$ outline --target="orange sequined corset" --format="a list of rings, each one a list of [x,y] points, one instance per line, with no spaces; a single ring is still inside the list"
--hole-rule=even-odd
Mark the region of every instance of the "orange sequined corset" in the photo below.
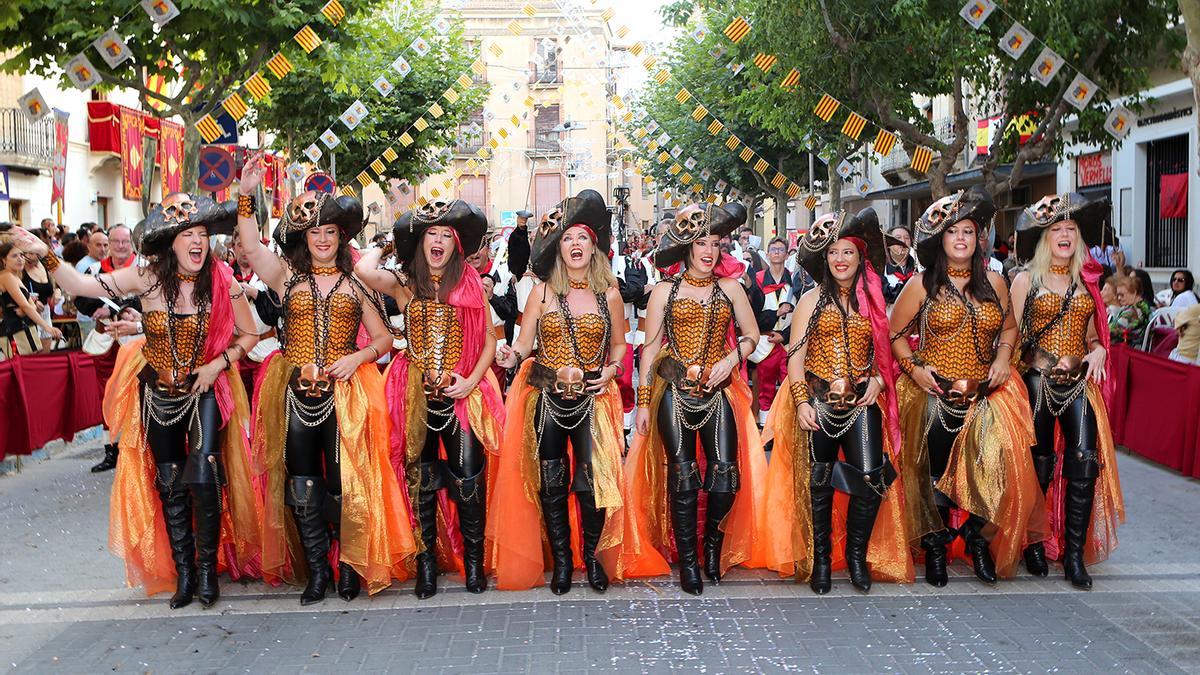
[[[941,376],[950,379],[983,379],[987,377],[990,366],[990,359],[994,357],[993,345],[1002,325],[1002,311],[997,304],[989,302],[975,306],[977,322],[974,331],[968,310],[960,301],[953,299],[939,299],[930,303],[920,329],[921,347],[917,354],[937,370]],[[980,363],[981,359],[989,362]]]
[[[329,315],[326,335],[317,336],[317,332],[326,330],[323,319],[314,321],[316,303],[312,292],[308,290],[294,290],[287,295],[284,309],[285,315],[286,341],[282,351],[290,363],[297,367],[320,362],[324,366],[328,366],[340,358],[358,350],[355,343],[362,312],[358,297],[346,293],[334,292],[329,300]],[[318,337],[320,337],[323,348],[323,359],[318,359]]]
[[[456,311],[453,306],[432,300],[413,298],[408,304],[405,314],[405,325],[409,363],[422,370],[450,372],[454,369],[462,355],[463,335]]]
[[[732,307],[730,302],[723,298],[717,298],[707,305],[688,298],[677,298],[668,309],[667,319],[671,324],[671,355],[679,359],[684,366],[699,365],[709,367],[729,354],[725,339],[732,317]]]
[[[1038,340],[1037,347],[1056,357],[1084,357],[1087,352],[1087,336],[1089,324],[1093,315],[1095,304],[1093,298],[1085,290],[1076,292],[1073,296],[1063,319]],[[1031,306],[1027,311],[1031,312],[1030,323],[1031,335],[1036,335],[1060,313],[1063,303],[1063,296],[1044,289],[1033,298]]]
[[[575,366],[587,371],[597,370],[604,364],[606,328],[604,318],[598,313],[588,313],[572,317],[574,338],[581,358],[586,359],[586,363],[577,363],[577,359],[569,339],[564,317],[561,311],[555,310],[542,315],[538,325],[538,337],[539,349],[537,361],[551,369],[569,366]]]
[[[846,325],[849,341],[848,345],[842,326],[842,315],[836,307],[828,305],[819,313],[805,353],[805,369],[829,383],[842,378],[856,382],[874,373],[872,349],[873,335],[870,321],[858,313],[850,313]]]
[[[207,322],[201,319],[199,314],[176,314],[173,321],[175,332],[173,345],[168,332],[168,316],[166,311],[158,310],[144,313],[143,324],[146,339],[143,355],[148,363],[161,374],[170,374],[176,367],[177,358],[181,369],[181,376],[190,373],[197,367],[203,364],[202,350],[207,331]],[[194,356],[197,362],[192,362]]]

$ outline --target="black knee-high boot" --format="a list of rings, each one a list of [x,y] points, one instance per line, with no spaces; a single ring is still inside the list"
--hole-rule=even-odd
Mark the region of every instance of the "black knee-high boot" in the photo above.
[[[169,603],[172,609],[184,607],[192,602],[197,586],[197,575],[195,561],[195,541],[192,528],[192,511],[189,492],[182,483],[183,464],[178,463],[158,463],[156,484],[162,507],[168,537],[177,574],[177,589]]]
[[[198,578],[197,595],[203,608],[210,608],[219,599],[219,590],[217,564],[221,519],[220,489],[216,483],[190,485],[195,510],[196,530],[196,545],[198,557]]]
[[[1044,546],[1042,542],[1035,542],[1025,548],[1023,554],[1025,565],[1028,572],[1035,576],[1047,577],[1049,567],[1046,559]],[[1044,496],[1051,482],[1056,464],[1057,457],[1053,454],[1047,455],[1034,455],[1032,459],[1035,472],[1041,490]]]
[[[813,541],[812,550],[813,554],[810,587],[815,594],[826,594],[831,590],[832,552],[832,516],[834,492],[831,482],[833,462],[813,462],[811,468],[810,489]]]
[[[546,533],[554,565],[551,577],[550,588],[554,594],[561,595],[570,591],[572,583],[573,562],[568,511],[568,499],[569,493],[567,467],[564,459],[549,459],[540,461],[541,481],[539,496]]]
[[[689,594],[700,595],[704,589],[698,559],[697,524],[697,511],[698,493],[700,486],[697,463],[693,462],[673,463],[668,465],[668,489],[670,494],[671,521],[679,562],[679,577],[682,590]]]
[[[484,567],[485,508],[485,469],[481,469],[475,476],[462,478],[451,475],[448,487],[450,497],[456,503],[463,542],[463,558],[466,589],[472,593],[483,593],[487,588],[488,583]]]
[[[308,582],[301,595],[301,605],[315,604],[324,600],[328,586],[333,578],[333,571],[329,563],[330,539],[330,529],[322,511],[326,493],[324,479],[318,476],[293,476],[289,479],[285,502],[291,507],[308,568]]]
[[[416,464],[413,478],[417,485],[410,485],[410,491],[416,495],[415,504],[419,533],[423,549],[416,559],[416,578],[414,591],[418,599],[426,599],[436,594],[438,570],[437,555],[437,491],[443,487],[443,469],[439,461]]]
[[[877,495],[866,496],[850,495],[846,526],[845,556],[852,586],[863,592],[868,592],[871,587],[871,579],[867,562],[867,554],[874,525],[881,503],[881,498]]]
[[[921,546],[925,553],[925,576],[927,583],[935,587],[944,587],[948,582],[947,559],[947,552],[946,547],[954,540],[954,534],[949,528],[949,507],[939,503],[937,510],[944,529],[924,535],[921,540]],[[941,497],[939,493],[935,493],[935,499]]]
[[[336,586],[339,597],[348,602],[353,600],[361,593],[361,580],[356,570],[349,563],[339,560]],[[339,541],[339,551],[344,543],[341,538],[342,495],[327,494],[324,506],[325,510],[324,515],[332,528],[333,538]]]
[[[719,584],[721,576],[721,561],[724,533],[719,527],[733,505],[739,483],[737,463],[713,462],[708,465],[704,489],[708,492],[705,529],[703,541],[704,553],[704,572],[710,581]]]
[[[1096,478],[1085,478],[1067,480],[1065,499],[1064,547],[1063,564],[1065,577],[1074,587],[1087,590],[1092,588],[1092,580],[1084,565],[1084,550],[1094,502]]]
[[[974,514],[970,514],[960,530],[968,551],[971,555],[975,576],[982,581],[989,584],[995,584],[997,580],[995,565],[988,545],[988,541],[981,532],[987,521],[982,517]]]
[[[573,485],[579,507],[582,533],[582,550],[584,565],[589,585],[597,592],[602,593],[606,591],[609,585],[609,579],[605,570],[596,557],[596,552],[605,522],[605,511],[596,506],[593,481],[591,479],[591,465],[583,464],[577,467]]]

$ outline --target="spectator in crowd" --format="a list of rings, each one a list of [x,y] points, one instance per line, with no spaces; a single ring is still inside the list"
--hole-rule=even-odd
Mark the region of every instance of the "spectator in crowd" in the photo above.
[[[81,274],[86,273],[87,269],[108,256],[109,240],[108,236],[103,232],[94,232],[89,234],[87,241],[87,255],[74,265],[76,269]]]
[[[47,322],[53,323],[52,316],[56,298],[61,299],[61,294],[57,294],[53,281],[39,259],[35,256],[27,254],[22,279],[22,285],[30,292],[30,298],[37,310]],[[47,331],[39,327],[39,335],[41,342],[40,352],[45,353],[49,352],[53,344],[53,336]]]
[[[40,224],[40,229],[46,233],[46,240],[48,244],[57,254],[61,254],[62,246],[61,238],[63,234],[63,230],[51,218],[43,218]]]
[[[0,354],[7,358],[14,356],[35,353],[40,349],[40,339],[33,327],[37,326],[55,339],[63,339],[62,332],[41,315],[32,301],[30,291],[23,282],[26,259],[23,253],[8,240],[0,245]]]
[[[907,281],[916,271],[916,262],[911,252],[912,240],[911,232],[906,226],[896,225],[888,233],[891,238],[888,242],[887,255],[883,279],[884,288],[883,293],[887,305],[893,304]]]
[[[1175,316],[1174,325],[1178,335],[1178,344],[1169,356],[1173,360],[1188,363],[1196,363],[1197,355],[1200,350],[1200,303],[1195,303],[1184,308]]]
[[[1150,315],[1150,306],[1142,296],[1141,283],[1137,277],[1132,275],[1117,277],[1113,281],[1116,298],[1116,306],[1109,309],[1109,326],[1112,343],[1124,343],[1132,345],[1140,345]]]
[[[1174,271],[1171,276],[1169,288],[1173,299],[1166,305],[1175,308],[1185,308],[1200,303],[1200,300],[1194,290],[1195,283],[1193,274],[1189,270],[1181,269]]]
[[[786,375],[787,357],[786,349],[790,339],[791,315],[794,310],[794,276],[786,270],[787,241],[777,236],[769,242],[767,248],[768,266],[753,276],[754,282],[747,290],[748,299],[757,316],[757,322],[761,334],[772,346],[768,355],[758,363],[756,370],[758,389],[759,427],[763,426],[779,385]]]
[[[63,252],[61,256],[62,260],[74,266],[81,260],[88,255],[88,251],[86,243],[80,239],[77,233],[68,233],[63,240]]]
[[[1138,279],[1140,292],[1141,296],[1149,308],[1157,307],[1157,303],[1154,292],[1153,283],[1147,271],[1141,268],[1131,268],[1130,275]]]
[[[1125,253],[1120,249],[1115,249],[1108,254],[1110,262],[1108,266],[1116,277],[1131,275],[1134,269],[1127,264]]]
[[[1124,255],[1118,243],[1112,243],[1105,245],[1097,245],[1090,248],[1091,255],[1095,260],[1108,269],[1115,271],[1118,264],[1123,268],[1124,266]],[[1119,264],[1115,256],[1119,253],[1121,254]]]

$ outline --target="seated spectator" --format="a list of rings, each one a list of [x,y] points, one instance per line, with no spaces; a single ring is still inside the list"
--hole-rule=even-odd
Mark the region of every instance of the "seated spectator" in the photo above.
[[[25,255],[10,242],[0,243],[0,353],[5,357],[30,354],[40,351],[41,341],[35,328],[40,328],[53,339],[59,340],[63,338],[61,331],[39,312],[30,298],[30,292],[22,283],[26,262]]]
[[[1200,302],[1182,309],[1175,317],[1174,325],[1178,335],[1178,344],[1169,356],[1172,360],[1189,363],[1196,363],[1197,354],[1200,349]]]
[[[1189,270],[1182,269],[1172,272],[1169,288],[1171,295],[1171,300],[1164,305],[1176,308],[1185,308],[1200,303],[1200,299],[1194,291],[1194,277]]]
[[[1139,268],[1133,268],[1129,274],[1138,279],[1140,292],[1142,298],[1146,303],[1148,307],[1153,308],[1157,306],[1156,300],[1153,287],[1153,282],[1146,270]]]
[[[1124,343],[1137,346],[1141,343],[1150,315],[1150,306],[1141,296],[1140,282],[1136,276],[1123,276],[1115,278],[1112,282],[1115,288],[1116,306],[1109,309],[1109,325],[1111,341],[1115,343]]]

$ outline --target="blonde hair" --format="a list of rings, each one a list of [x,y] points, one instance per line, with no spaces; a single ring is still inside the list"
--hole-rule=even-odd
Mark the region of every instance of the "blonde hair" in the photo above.
[[[597,247],[593,252],[587,271],[587,281],[590,289],[593,293],[600,294],[607,292],[608,288],[616,286],[616,279],[606,258]],[[569,275],[560,253],[547,281],[548,288],[556,295],[566,295],[569,290]]]
[[[1041,286],[1044,278],[1049,272],[1052,258],[1051,247],[1046,243],[1051,225],[1042,234],[1027,268],[1030,274],[1032,287],[1036,288]],[[1071,278],[1076,284],[1081,283],[1080,273],[1090,254],[1077,224],[1076,225],[1077,240],[1074,252],[1069,265]]]

